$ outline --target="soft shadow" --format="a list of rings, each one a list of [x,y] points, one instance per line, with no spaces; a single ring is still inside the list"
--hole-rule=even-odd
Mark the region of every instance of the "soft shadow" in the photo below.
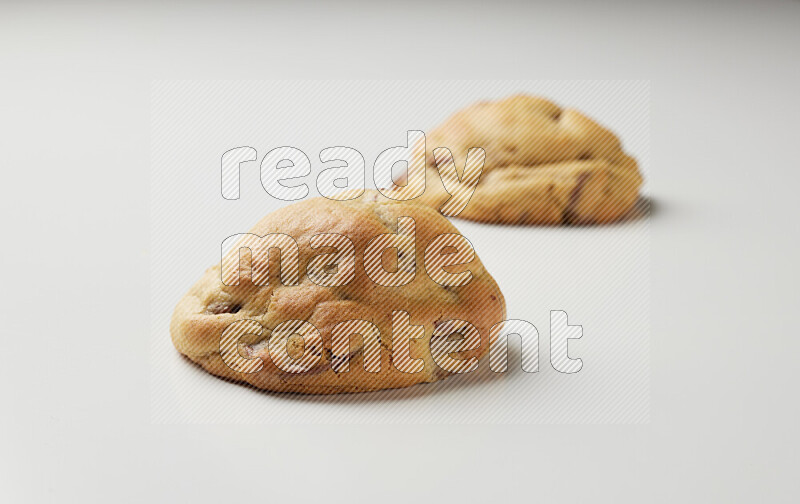
[[[430,396],[436,394],[445,395],[469,388],[479,390],[502,380],[512,379],[521,374],[526,374],[519,367],[520,360],[519,351],[513,345],[509,345],[508,354],[508,370],[504,373],[493,372],[489,366],[488,358],[481,360],[478,369],[471,373],[459,375],[452,375],[446,379],[431,383],[422,383],[404,388],[383,390],[368,392],[349,392],[334,394],[305,394],[293,392],[278,392],[261,389],[243,381],[211,375],[215,378],[239,387],[243,386],[258,394],[281,400],[325,404],[356,404],[407,401]],[[204,368],[187,357],[182,355],[184,362],[205,374],[209,374]]]
[[[663,205],[650,196],[640,196],[629,211],[619,219],[613,222],[604,224],[569,224],[549,225],[494,223],[489,223],[469,220],[455,217],[455,219],[467,221],[473,224],[487,226],[517,228],[562,228],[566,229],[573,228],[592,228],[615,227],[621,226],[651,218],[660,213],[663,209]]]
[[[654,217],[662,209],[660,204],[653,198],[648,196],[640,196],[632,208],[620,219],[611,225],[627,223]]]
[[[443,380],[431,383],[422,383],[405,388],[384,390],[369,392],[322,395],[316,395],[285,393],[276,393],[265,391],[260,392],[285,400],[324,404],[357,404],[407,401],[435,395],[444,395],[469,388],[478,390],[491,384],[508,378],[509,373],[495,373],[490,369],[488,360],[482,360],[476,372],[460,375],[453,375]],[[514,362],[511,356],[509,362]]]

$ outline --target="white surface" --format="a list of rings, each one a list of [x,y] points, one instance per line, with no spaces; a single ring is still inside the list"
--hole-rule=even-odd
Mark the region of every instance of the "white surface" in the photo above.
[[[798,343],[792,323],[797,304],[797,151],[800,79],[797,58],[800,3],[776,2],[582,4],[567,6],[401,4],[391,7],[275,7],[252,4],[188,6],[3,3],[0,18],[0,140],[5,156],[3,211],[7,281],[2,292],[3,336],[0,499],[11,502],[107,502],[323,499],[400,501],[685,502],[795,502],[798,488],[796,370]],[[651,423],[633,426],[162,426],[150,424],[148,186],[151,79],[163,78],[399,78],[413,72],[418,78],[642,78],[652,80],[652,162],[648,182],[659,207],[651,223],[652,267]]]

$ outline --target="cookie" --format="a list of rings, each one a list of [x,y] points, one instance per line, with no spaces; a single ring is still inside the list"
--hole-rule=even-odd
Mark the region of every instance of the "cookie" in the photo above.
[[[524,95],[516,95],[497,101],[476,103],[457,112],[427,136],[426,157],[426,189],[418,201],[440,210],[449,197],[441,181],[433,155],[434,148],[445,147],[450,150],[459,172],[464,169],[468,149],[479,146],[485,150],[485,162],[480,180],[469,202],[457,217],[470,220],[493,223],[548,225],[573,224],[602,224],[618,220],[632,208],[637,199],[642,180],[635,160],[623,152],[619,139],[611,132],[576,110],[562,108],[547,99]]]
[[[366,191],[363,196],[346,202],[317,198],[289,205],[264,217],[218,264],[210,268],[178,303],[171,322],[171,338],[177,350],[212,374],[272,391],[317,394],[356,392],[402,387],[439,380],[459,371],[431,354],[432,337],[443,344],[456,339],[471,340],[468,350],[454,354],[459,363],[474,363],[488,353],[490,328],[505,318],[505,302],[501,291],[477,257],[446,268],[452,279],[444,282],[436,257],[425,251],[432,243],[442,245],[445,254],[457,249],[460,258],[463,247],[447,249],[449,243],[466,241],[449,221],[429,207],[413,202],[396,202],[373,191]],[[280,249],[281,262],[269,260],[269,253],[253,245],[239,249],[253,236],[274,236],[290,245],[289,237],[297,243],[296,256],[291,246]],[[392,234],[405,241],[383,254],[369,255]],[[352,252],[356,260],[346,261],[344,252]],[[401,339],[402,332],[413,333],[412,338]],[[291,258],[297,258],[297,268],[291,266]],[[346,338],[355,331],[359,336]]]

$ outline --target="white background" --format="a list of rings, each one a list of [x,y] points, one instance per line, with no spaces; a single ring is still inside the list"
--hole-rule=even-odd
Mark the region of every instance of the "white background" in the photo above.
[[[792,323],[797,304],[797,171],[800,3],[764,2],[581,3],[545,5],[411,2],[390,7],[229,4],[183,4],[164,9],[155,3],[28,5],[4,2],[0,19],[0,142],[4,156],[4,262],[8,277],[2,292],[3,339],[0,499],[11,502],[101,502],[261,500],[445,501],[646,502],[795,502],[797,489],[797,332]],[[150,425],[149,218],[150,81],[156,78],[352,78],[647,79],[652,81],[650,190],[659,205],[651,223],[652,266],[651,423],[644,425],[590,426],[401,426]]]

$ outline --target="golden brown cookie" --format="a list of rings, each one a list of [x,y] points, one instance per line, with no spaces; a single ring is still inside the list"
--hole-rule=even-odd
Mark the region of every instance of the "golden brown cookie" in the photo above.
[[[631,209],[636,201],[642,181],[635,160],[624,153],[617,136],[576,110],[562,108],[546,99],[523,95],[517,95],[497,101],[476,103],[457,112],[427,136],[426,157],[426,190],[418,200],[439,210],[449,197],[442,183],[434,161],[433,150],[439,147],[449,147],[460,173],[464,168],[468,150],[474,147],[483,147],[486,156],[482,174],[472,198],[458,217],[483,222],[514,224],[541,224],[546,225],[607,223],[618,219]]]
[[[279,271],[278,261],[269,261],[267,253],[242,249],[240,274],[231,275],[227,265],[236,263],[238,246],[219,264],[210,268],[178,303],[171,324],[172,343],[182,353],[212,374],[274,391],[325,394],[395,388],[439,380],[452,374],[432,359],[430,344],[435,327],[440,335],[451,319],[469,322],[477,329],[475,349],[455,354],[460,359],[482,358],[488,352],[490,328],[505,318],[505,302],[501,292],[476,255],[470,263],[447,268],[450,273],[471,272],[471,280],[464,285],[445,287],[434,281],[426,270],[425,249],[437,236],[459,233],[444,217],[428,207],[414,202],[398,202],[381,197],[376,191],[367,191],[361,198],[343,202],[317,198],[293,204],[265,216],[249,233],[264,237],[278,232],[293,238],[299,246],[298,270]],[[402,217],[413,218],[416,270],[408,284],[397,286],[377,285],[365,270],[364,256],[370,242],[383,235],[398,233],[398,222],[411,223]],[[406,353],[423,367],[418,373],[397,370],[399,350],[393,343],[393,312],[407,312],[412,326],[424,326],[423,337],[408,340]],[[364,320],[380,330],[374,341],[380,352],[370,353],[366,367],[376,372],[365,370],[365,338],[352,337],[349,347],[334,347],[332,333],[351,330],[347,320]],[[346,266],[342,260],[336,266],[311,259],[324,253],[333,259],[340,248],[330,247],[332,233],[347,237],[354,245],[356,261]],[[291,319],[306,322],[319,331],[320,341],[308,337],[304,343],[283,329]],[[233,369],[223,358],[232,347],[222,343],[224,331],[237,327],[238,359],[248,365]],[[379,258],[388,272],[408,267],[410,258],[399,259],[388,252]],[[325,286],[324,274],[350,274],[351,281],[343,285]],[[305,372],[297,372],[291,365],[306,363]],[[348,356],[347,372],[336,372]],[[450,324],[451,335],[461,328]],[[268,271],[270,276],[264,286],[263,276]],[[292,256],[281,248],[281,256]],[[285,354],[272,350],[285,348]],[[238,279],[238,285],[227,285]]]

